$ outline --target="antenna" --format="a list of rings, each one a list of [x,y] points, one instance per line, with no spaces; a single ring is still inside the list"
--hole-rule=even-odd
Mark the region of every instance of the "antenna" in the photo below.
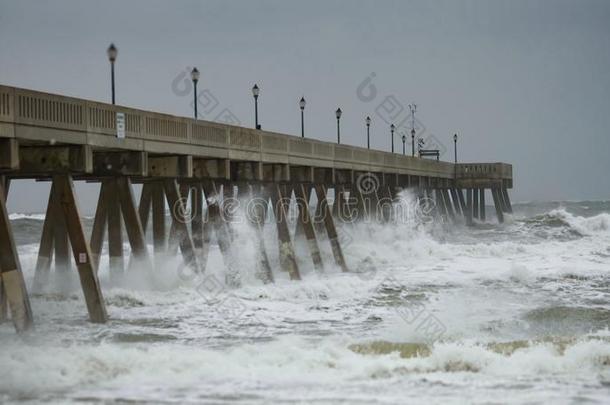
[[[415,128],[414,115],[417,109],[417,106],[414,102],[413,104],[409,104],[408,108],[409,107],[411,114],[412,127],[412,131],[415,131]]]

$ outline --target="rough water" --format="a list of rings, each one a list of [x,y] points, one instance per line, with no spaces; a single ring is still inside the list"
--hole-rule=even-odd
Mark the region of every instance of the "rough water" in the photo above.
[[[223,261],[214,240],[205,274],[194,277],[181,267],[179,257],[172,258],[160,269],[133,269],[120,283],[110,280],[107,254],[102,261],[100,275],[111,321],[103,325],[89,324],[83,296],[73,276],[54,273],[45,289],[30,296],[36,323],[35,332],[17,337],[10,322],[0,325],[0,402],[76,402],[233,403],[399,404],[410,403],[609,403],[610,392],[610,202],[553,202],[514,204],[515,213],[502,225],[496,224],[492,206],[486,209],[491,222],[470,228],[433,222],[403,221],[393,224],[342,224],[340,233],[348,266],[355,271],[343,274],[334,264],[327,239],[319,239],[326,268],[324,274],[315,273],[305,243],[296,243],[303,281],[291,281],[278,268],[274,223],[265,227],[265,240],[277,282],[264,286],[254,277],[257,261],[255,240],[247,225],[235,224],[235,258],[240,267],[241,287],[226,287]],[[11,215],[26,279],[31,284],[42,223],[42,215]]]

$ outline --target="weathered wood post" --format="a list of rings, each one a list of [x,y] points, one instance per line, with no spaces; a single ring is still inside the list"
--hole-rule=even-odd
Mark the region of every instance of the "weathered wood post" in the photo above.
[[[298,219],[305,234],[315,270],[320,272],[324,271],[322,259],[317,241],[315,232],[309,210],[309,204],[307,196],[308,194],[303,184],[299,184],[294,187],[297,204],[299,209],[299,217]],[[335,202],[336,204],[340,202]]]
[[[202,181],[202,183],[208,206],[209,220],[214,230],[226,270],[225,277],[225,281],[228,285],[236,287],[240,285],[239,270],[234,262],[231,250],[231,246],[232,240],[229,234],[226,224],[224,223],[219,200],[220,195],[215,181]]]
[[[467,215],[467,205],[465,201],[464,194],[462,189],[457,189],[456,192],[458,196],[458,199],[462,214],[465,218]]]
[[[67,174],[53,175],[53,183],[52,187],[60,204],[67,228],[69,238],[81,283],[91,322],[101,323],[106,322],[107,318],[106,309],[97,274],[89,245],[86,240],[73,186],[72,177]]]
[[[343,272],[347,272],[348,270],[338,238],[336,230],[326,197],[326,191],[324,186],[316,183],[315,188],[319,206],[322,214],[328,237],[330,241],[331,247],[336,264],[340,267]]]
[[[49,278],[50,269],[54,255],[53,251],[54,239],[55,234],[53,229],[55,221],[63,221],[63,214],[56,209],[56,203],[54,187],[55,186],[51,185],[43,226],[40,244],[35,269],[35,273],[32,288],[33,292],[38,292],[42,290],[43,286],[48,284]]]
[[[201,268],[203,272],[207,266],[207,261],[209,253],[210,243],[210,226],[207,207],[204,208],[204,201],[205,201],[203,189],[201,183],[194,183],[191,187],[191,230],[193,237],[193,241],[195,249],[199,258]]]
[[[287,212],[289,201],[282,193],[282,188],[279,184],[269,185],[268,192],[271,197],[271,201],[274,211],[278,236],[278,243],[280,254],[280,264],[283,270],[288,272],[291,280],[300,280],[301,278],[292,243],[287,221]]]
[[[100,187],[100,191],[96,208],[96,209],[90,242],[92,257],[96,271],[99,269],[99,265],[102,247],[106,232],[106,226],[108,219],[108,215],[106,201],[105,189],[103,183]],[[41,252],[46,250],[43,246],[43,242],[45,239],[45,231],[43,225],[43,235],[40,246],[39,254],[38,258],[41,259]],[[38,264],[36,268],[38,274]]]
[[[166,201],[164,187],[162,182],[158,181],[150,184],[150,189],[149,193],[152,207],[152,223],[153,245],[154,253],[158,258],[162,258],[166,253],[167,248],[166,231],[166,213],[165,215]]]
[[[444,188],[440,190],[443,197],[445,204],[446,210],[449,217],[452,221],[455,221],[456,217],[453,205],[452,204],[449,194],[448,189]]]
[[[136,205],[130,180],[128,177],[122,176],[117,179],[117,188],[121,211],[132,253],[137,263],[149,270],[153,267],[148,254],[144,231]]]
[[[23,332],[31,328],[33,324],[33,317],[25,283],[21,269],[10,222],[6,206],[5,197],[4,185],[0,183],[0,276],[1,286],[9,308],[14,326],[17,332]]]
[[[111,279],[118,279],[123,276],[124,270],[123,245],[121,218],[121,209],[118,194],[117,178],[112,178],[103,181],[102,187],[106,189],[106,204],[108,215],[108,245],[110,260],[110,273]]]
[[[248,184],[239,188],[238,191],[245,187],[243,195],[247,195],[250,199],[247,206],[246,214],[248,222],[253,226],[256,237],[258,249],[257,253],[258,257],[258,264],[256,276],[265,284],[274,282],[272,271],[265,245],[263,231],[265,221],[266,213],[268,209],[268,198],[263,198],[260,194],[261,186]]]
[[[189,267],[194,273],[199,273],[200,269],[195,252],[193,241],[188,229],[187,224],[190,220],[185,199],[181,193],[180,187],[175,179],[166,179],[164,182],[164,188],[173,222],[172,225],[175,230],[175,234],[171,239],[177,241],[184,260],[185,265]],[[173,245],[170,241],[170,247]]]
[[[463,215],[462,204],[458,196],[458,190],[454,188],[451,188],[450,191],[451,197],[453,201],[453,207],[454,205],[456,215]],[[461,189],[460,192],[461,194]]]
[[[507,189],[508,188],[504,187],[501,190],[501,194],[504,206],[504,209],[506,213],[508,213],[512,214],[513,212],[512,207]]]
[[[472,188],[472,195],[473,193],[472,200],[473,207],[472,210],[472,214],[475,219],[479,219],[479,203],[478,188]]]
[[[471,225],[473,224],[473,189],[469,187],[466,191],[467,196],[466,197],[466,224],[470,226]]]
[[[480,199],[479,208],[479,217],[482,222],[485,222],[486,218],[485,203],[485,188],[481,188],[479,192]]]
[[[499,189],[494,187],[491,190],[497,217],[499,223],[503,223],[504,221],[503,209],[502,204],[501,196],[499,190]]]

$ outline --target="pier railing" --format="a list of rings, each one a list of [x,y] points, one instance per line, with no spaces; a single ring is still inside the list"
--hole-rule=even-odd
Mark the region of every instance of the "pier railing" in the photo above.
[[[489,172],[496,176],[511,176],[511,165],[498,163],[455,166],[453,163],[431,160],[305,138],[208,121],[176,116],[7,86],[0,86],[0,137],[13,137],[35,142],[49,142],[61,144],[86,144],[96,148],[136,150],[159,154],[188,154],[194,157],[215,158],[308,166],[429,176],[449,179]],[[124,138],[117,138],[117,113],[124,115]]]

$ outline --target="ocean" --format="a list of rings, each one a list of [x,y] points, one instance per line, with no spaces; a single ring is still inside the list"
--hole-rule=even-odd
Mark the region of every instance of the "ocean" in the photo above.
[[[264,285],[256,277],[256,241],[247,225],[235,223],[233,258],[240,268],[240,286],[226,286],[223,261],[213,237],[209,261],[204,274],[191,274],[181,266],[180,256],[156,258],[164,264],[155,269],[132,268],[120,282],[110,279],[106,249],[99,273],[110,321],[104,325],[90,323],[75,271],[65,274],[54,273],[41,291],[30,293],[36,330],[23,336],[16,335],[11,322],[0,324],[0,403],[77,402],[109,403],[370,404],[463,404],[610,403],[610,201],[518,203],[504,225],[496,223],[492,205],[487,207],[488,222],[469,227],[432,218],[379,223],[341,224],[339,233],[350,272],[344,274],[335,266],[327,238],[318,239],[326,271],[315,272],[305,242],[296,243],[302,281],[292,281],[279,268],[274,223],[265,226],[265,240],[276,283]],[[42,224],[42,215],[11,214],[25,280],[31,285]]]

